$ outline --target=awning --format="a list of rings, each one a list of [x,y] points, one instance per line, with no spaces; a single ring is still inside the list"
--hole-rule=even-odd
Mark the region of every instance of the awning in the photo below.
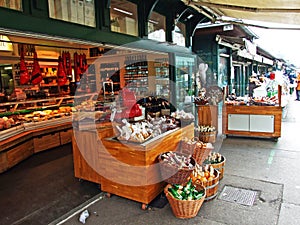
[[[250,20],[268,22],[284,24],[295,25],[300,25],[300,1],[282,0],[250,0],[246,1],[240,0],[182,0],[186,4],[199,9],[199,11],[210,12],[210,15],[217,15],[217,17],[225,16],[245,20]]]

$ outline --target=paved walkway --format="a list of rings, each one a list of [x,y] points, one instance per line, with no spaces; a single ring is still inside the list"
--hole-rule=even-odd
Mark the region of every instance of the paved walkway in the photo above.
[[[224,179],[220,181],[219,194],[216,198],[210,201],[204,202],[197,217],[190,219],[177,219],[173,215],[169,204],[162,208],[153,208],[145,211],[141,210],[141,204],[127,199],[116,196],[108,198],[101,194],[73,210],[64,216],[56,220],[51,224],[63,224],[70,225],[83,224],[79,222],[79,214],[86,208],[90,215],[85,222],[89,225],[101,224],[105,225],[122,224],[126,225],[131,224],[139,225],[158,224],[195,224],[218,225],[224,224],[231,225],[295,225],[300,224],[300,177],[298,173],[300,169],[300,151],[299,147],[300,133],[300,102],[296,101],[291,97],[287,115],[282,124],[282,137],[276,142],[268,139],[231,137],[223,140],[216,145],[220,153],[227,158]],[[256,195],[255,201],[252,206],[247,206],[232,202],[225,201],[220,199],[220,193],[224,187],[235,187],[255,191]]]

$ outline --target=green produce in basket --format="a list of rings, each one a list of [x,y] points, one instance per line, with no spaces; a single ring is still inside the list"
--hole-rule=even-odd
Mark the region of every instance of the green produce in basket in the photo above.
[[[192,184],[192,180],[191,178],[185,186],[184,186],[176,184],[169,188],[168,189],[169,193],[175,198],[181,200],[197,200],[202,199],[200,198],[204,196],[204,190],[197,191],[196,186]]]

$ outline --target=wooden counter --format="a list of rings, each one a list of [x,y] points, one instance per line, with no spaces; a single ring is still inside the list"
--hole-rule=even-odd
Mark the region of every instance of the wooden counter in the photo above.
[[[192,138],[194,135],[194,125],[192,124],[185,127],[170,131],[157,138],[148,141],[142,144],[131,143],[127,142],[121,142],[113,138],[113,131],[112,127],[106,127],[92,131],[75,131],[73,139],[74,165],[76,177],[101,184],[101,190],[113,194],[143,203],[143,207],[154,199],[163,189],[165,183],[161,181],[159,166],[157,158],[160,153],[171,151],[175,151],[178,143],[184,137]]]
[[[16,135],[6,139],[0,142],[0,172],[3,172],[29,157],[35,153],[42,151],[68,143],[71,141],[72,133],[72,122],[67,122],[59,125],[51,126],[47,126],[34,130],[26,131],[26,130]]]
[[[282,109],[280,106],[261,106],[233,105],[226,105],[226,103],[223,107],[222,117],[223,125],[223,134],[228,135],[248,136],[257,137],[265,137],[274,138],[276,141],[281,135],[281,131]]]

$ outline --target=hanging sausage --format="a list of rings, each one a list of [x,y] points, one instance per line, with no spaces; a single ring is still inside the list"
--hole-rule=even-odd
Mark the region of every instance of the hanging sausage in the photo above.
[[[68,52],[64,53],[66,54],[66,72],[67,76],[72,76],[72,70],[71,57],[70,52]]]
[[[24,54],[24,50],[22,46],[20,54],[20,83],[21,85],[25,85],[29,83],[30,79],[30,75],[29,75],[27,67],[25,63]]]
[[[58,86],[62,86],[66,84],[67,80],[67,77],[63,67],[63,60],[61,56],[59,56],[58,61],[58,69],[57,73],[58,81]]]
[[[74,55],[74,67],[75,81],[78,82],[80,81],[80,74],[81,72],[79,66],[79,56],[77,52],[75,52]]]
[[[86,56],[83,52],[82,57],[82,61],[81,72],[84,73],[85,73],[88,68],[87,59],[86,60]]]
[[[32,74],[31,79],[31,83],[35,85],[40,83],[43,79],[42,75],[40,71],[40,68],[37,57],[37,53],[35,51],[34,53],[34,60]]]

